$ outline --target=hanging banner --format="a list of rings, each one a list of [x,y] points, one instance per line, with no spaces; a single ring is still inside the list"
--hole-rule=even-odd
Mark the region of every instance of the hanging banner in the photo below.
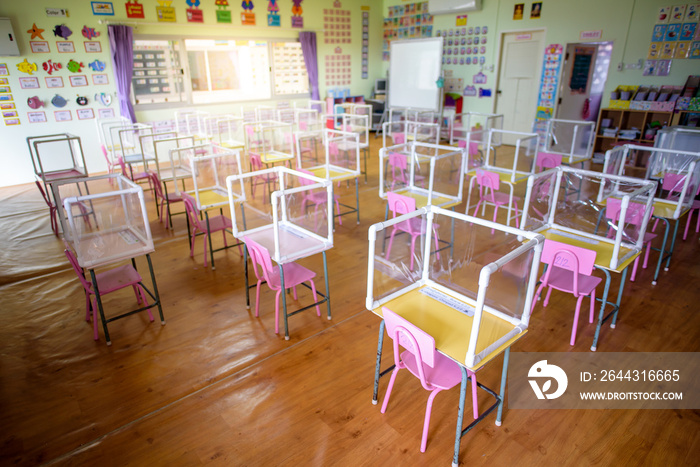
[[[158,0],[159,6],[156,7],[157,19],[160,22],[176,22],[176,15],[175,8],[171,6],[173,0]]]
[[[131,18],[144,19],[144,9],[143,5],[138,2],[138,0],[131,0],[125,3],[126,12],[127,18]]]
[[[203,23],[203,11],[198,8],[200,4],[200,0],[186,0],[186,4],[190,7],[186,9],[187,22]]]
[[[552,44],[545,47],[545,53],[539,91],[536,117],[540,120],[553,118],[553,110],[554,110],[563,53],[563,46],[560,44]]]
[[[217,23],[232,23],[232,18],[231,12],[232,11],[228,10],[229,5],[228,0],[215,0],[215,4],[218,8],[216,12]]]
[[[277,27],[281,26],[281,21],[279,13],[279,8],[277,4],[277,0],[268,0],[268,26],[273,26]]]
[[[242,25],[255,26],[256,22],[255,19],[255,15],[252,11],[254,7],[253,0],[243,0],[241,4],[244,10],[241,14],[241,21]]]
[[[301,6],[302,0],[292,0],[292,10],[291,24],[292,28],[303,28],[303,15],[302,17],[303,11]]]

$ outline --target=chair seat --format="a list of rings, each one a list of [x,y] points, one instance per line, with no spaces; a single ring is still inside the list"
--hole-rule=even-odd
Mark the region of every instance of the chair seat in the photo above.
[[[500,192],[495,192],[494,195],[494,199],[497,205],[505,205],[509,203],[510,199],[510,198],[509,194]],[[514,204],[521,199],[519,197],[513,196],[512,198],[513,204]]]
[[[214,232],[232,228],[232,221],[227,217],[223,215],[219,215],[217,216],[213,216],[208,218],[209,222],[209,228],[210,232]],[[206,220],[201,221],[206,225]]]
[[[100,273],[95,274],[100,294],[106,294],[137,283],[142,281],[142,278],[138,272],[130,265],[125,265]],[[91,290],[94,294],[94,291],[91,286]]]
[[[436,353],[434,365],[432,368],[424,364],[425,377],[428,382],[437,388],[445,390],[449,389],[461,383],[462,376],[460,367],[457,363],[440,353]],[[401,358],[409,371],[416,377],[420,379],[417,365],[414,354],[409,351],[405,351],[401,353]]]
[[[557,275],[550,275],[548,286],[561,291],[571,293],[573,292],[573,271],[557,268]],[[595,276],[588,276],[580,274],[578,276],[578,282],[579,292],[583,295],[589,295],[603,279]]]
[[[296,263],[288,263],[283,265],[285,284],[285,288],[290,288],[312,279],[316,276],[316,273]],[[269,286],[274,289],[279,290],[281,286],[280,283],[279,268],[273,268],[269,273]]]

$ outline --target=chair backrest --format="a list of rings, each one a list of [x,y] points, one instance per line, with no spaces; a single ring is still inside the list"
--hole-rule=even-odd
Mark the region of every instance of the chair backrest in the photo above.
[[[87,281],[82,268],[79,264],[77,259],[74,254],[70,249],[66,248],[64,251],[66,256],[77,275],[80,281],[84,288],[87,292],[92,293],[92,287],[91,283]]]
[[[198,229],[202,231],[206,231],[206,224],[202,222],[199,217],[199,210],[197,206],[195,198],[189,194],[181,192],[182,199],[185,206],[185,210],[190,223]]]
[[[394,145],[403,144],[405,143],[405,135],[406,134],[397,132],[398,133],[393,133],[391,134],[392,140]]]
[[[675,193],[679,193],[682,191],[685,181],[686,175],[670,173],[666,173],[664,177],[662,184],[662,189],[668,191],[669,191],[669,196]]]
[[[396,170],[399,170],[399,175],[401,179],[405,180],[403,175],[407,168],[407,156],[403,154],[395,152],[389,152],[388,157],[388,163],[392,170],[392,174],[396,179]]]
[[[562,154],[557,154],[539,151],[536,158],[535,164],[537,168],[542,169],[547,169],[556,167],[562,164]]]
[[[268,250],[264,247],[248,237],[243,237],[242,239],[246,246],[253,263],[253,269],[258,280],[265,280],[272,289],[272,284],[270,281],[270,273],[272,270],[272,262]]]
[[[262,170],[263,168],[263,164],[262,162],[259,154],[250,152],[252,153],[249,154],[252,168],[255,171]]]
[[[300,186],[301,185],[311,185],[315,183],[314,181],[303,177],[299,177]],[[309,175],[313,176],[314,174],[310,171],[306,169],[303,169],[299,168],[298,171],[307,175]]]
[[[50,209],[55,209],[55,205],[53,203],[48,197],[41,183],[37,180],[35,182],[44,200]]]
[[[162,186],[159,178],[157,172],[150,170],[148,172],[148,176],[151,180],[156,198],[161,199],[161,200],[165,199]]]
[[[416,210],[416,200],[410,197],[393,192],[388,192],[388,203],[390,211],[394,214],[392,217],[396,217],[399,215],[406,214]]]
[[[637,226],[641,226],[646,206],[643,203],[631,202],[628,207],[625,217],[625,223]],[[606,205],[606,218],[610,219],[615,222],[619,221],[621,209],[621,200],[616,198],[608,198]],[[652,208],[649,217],[653,214],[653,206]]]
[[[479,186],[479,191],[481,196],[484,197],[484,189],[491,189],[491,193],[498,190],[500,186],[500,179],[497,173],[486,171],[481,169],[477,169],[476,174],[477,179],[477,183]]]
[[[424,364],[432,368],[434,367],[437,353],[435,346],[435,341],[433,337],[407,320],[386,307],[382,307],[382,312],[386,327],[387,334],[393,341],[395,365],[400,363],[400,356],[399,345],[415,356],[416,361],[421,383],[425,389],[430,390],[432,389],[425,377]]]
[[[479,151],[479,145],[477,141],[470,141],[469,146],[468,155],[472,156],[477,155],[478,155]],[[458,147],[462,148],[466,148],[467,144],[466,140],[458,140]]]
[[[543,279],[543,284],[548,285],[551,273],[557,268],[568,270],[574,272],[573,276],[572,293],[577,297],[579,296],[578,287],[578,282],[579,274],[590,276],[592,273],[595,261],[596,255],[595,251],[562,243],[547,239],[545,241],[541,257],[541,262],[549,265]]]

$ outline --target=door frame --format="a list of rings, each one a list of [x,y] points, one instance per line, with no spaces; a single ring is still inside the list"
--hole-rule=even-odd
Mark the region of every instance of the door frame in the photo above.
[[[502,57],[504,40],[506,34],[519,33],[539,32],[543,32],[545,40],[544,41],[545,48],[547,44],[547,27],[539,27],[537,28],[531,28],[508,30],[500,31],[498,41],[494,66],[495,85],[494,92],[494,96],[491,113],[496,113],[497,105],[497,101],[499,98],[499,91],[501,79],[501,72],[500,65],[502,61]],[[541,86],[541,82],[539,82],[537,87]],[[541,69],[540,71],[540,81],[541,79]]]

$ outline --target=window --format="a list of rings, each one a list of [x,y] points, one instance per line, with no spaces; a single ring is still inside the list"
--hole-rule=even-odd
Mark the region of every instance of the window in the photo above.
[[[135,104],[179,103],[184,102],[198,104],[270,99],[274,97],[300,96],[309,93],[308,79],[300,43],[294,41],[188,39],[176,40],[134,40],[134,73],[133,81]]]

